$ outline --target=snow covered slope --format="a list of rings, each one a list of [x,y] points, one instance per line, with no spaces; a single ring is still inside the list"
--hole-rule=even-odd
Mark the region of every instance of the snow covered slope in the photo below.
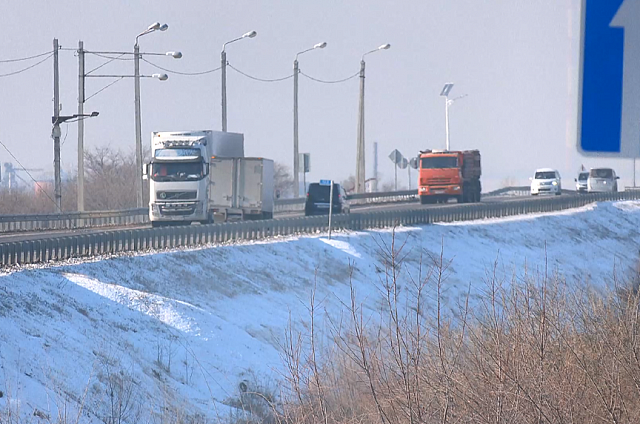
[[[306,237],[112,258],[88,262],[15,270],[0,277],[0,410],[54,418],[64,409],[74,415],[82,403],[84,422],[115,414],[112,399],[128,400],[129,409],[118,409],[130,421],[137,415],[177,408],[211,417],[228,412],[222,401],[236,397],[240,382],[278,379],[281,362],[278,347],[289,321],[300,324],[308,320],[307,302],[315,281],[320,309],[333,316],[348,297],[350,274],[360,299],[371,312],[377,307],[379,279],[383,272],[383,250],[392,243],[392,230],[337,234],[330,241],[324,237]],[[420,265],[439,255],[443,247],[446,260],[451,260],[445,294],[452,306],[471,288],[472,294],[483,289],[483,281],[497,259],[499,272],[507,275],[527,268],[542,270],[546,261],[574,284],[605,283],[612,278],[614,267],[621,274],[636,266],[640,241],[640,202],[601,203],[570,212],[502,219],[398,229],[395,235],[396,247],[403,245],[402,273],[417,277]]]

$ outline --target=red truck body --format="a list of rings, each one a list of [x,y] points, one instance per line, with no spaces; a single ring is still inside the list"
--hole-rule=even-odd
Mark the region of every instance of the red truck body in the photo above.
[[[480,181],[481,171],[481,159],[479,150],[459,151],[447,151],[427,150],[421,152],[420,157],[418,185],[418,192],[422,204],[441,202],[446,202],[451,198],[455,198],[460,203],[471,203],[480,201],[481,185]]]

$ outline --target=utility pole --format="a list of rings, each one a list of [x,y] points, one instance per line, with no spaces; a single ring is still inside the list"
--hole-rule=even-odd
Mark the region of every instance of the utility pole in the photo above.
[[[378,190],[378,142],[374,142],[373,144],[374,154],[373,178],[372,187],[372,192],[377,192]]]
[[[135,111],[135,124],[136,146],[136,176],[135,185],[137,201],[137,208],[143,208],[142,179],[142,156],[141,123],[140,89],[140,53],[137,38],[134,47],[134,75],[135,91],[134,95]]]
[[[365,137],[364,130],[365,132],[364,123],[364,100],[365,78],[365,61],[361,59],[360,78],[359,112],[358,115],[357,144],[356,171],[356,182],[355,193],[364,193],[365,175],[365,143],[364,141]]]
[[[58,39],[54,38],[53,42],[54,58],[54,96],[53,127],[52,134],[54,141],[54,162],[55,196],[56,212],[61,214],[61,190],[60,147],[60,137],[61,133],[59,123],[58,121],[60,109],[59,86],[59,79],[58,58],[59,48]]]
[[[450,101],[447,96],[445,99],[445,131],[446,141],[445,146],[446,144],[445,150],[448,151],[450,150],[450,143],[449,122],[449,111]]]
[[[77,211],[84,211],[84,119],[78,119],[78,144],[77,153],[78,157],[77,170]],[[83,47],[83,41],[79,41],[78,54],[79,71],[78,74],[78,115],[81,116],[84,114],[85,90],[85,53]]]
[[[294,107],[293,126],[294,135],[293,139],[294,143],[293,147],[294,163],[293,169],[294,189],[294,198],[298,198],[300,196],[299,183],[299,174],[300,170],[299,157],[298,128],[298,83],[299,63],[297,59],[294,62],[294,71],[293,75],[294,85],[294,96],[293,103]]]
[[[223,47],[221,54],[221,93],[222,101],[221,99],[222,107],[222,131],[225,132],[227,131],[227,106],[226,83],[226,64],[227,66],[226,52]]]

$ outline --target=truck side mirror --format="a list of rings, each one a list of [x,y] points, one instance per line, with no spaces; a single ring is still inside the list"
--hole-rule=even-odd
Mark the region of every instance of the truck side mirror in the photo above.
[[[280,190],[278,188],[275,193],[276,199],[279,199],[281,195],[281,194]]]
[[[142,174],[143,180],[147,180],[148,178],[149,164],[143,164],[142,167]]]
[[[209,174],[209,164],[205,162],[203,162],[203,174],[204,176],[208,176]]]

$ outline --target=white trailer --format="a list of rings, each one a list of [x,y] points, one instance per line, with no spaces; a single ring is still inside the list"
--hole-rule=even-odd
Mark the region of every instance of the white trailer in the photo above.
[[[215,215],[225,220],[236,220],[269,219],[273,217],[274,194],[274,165],[272,160],[261,158],[216,158],[210,160],[209,179],[209,207]]]

